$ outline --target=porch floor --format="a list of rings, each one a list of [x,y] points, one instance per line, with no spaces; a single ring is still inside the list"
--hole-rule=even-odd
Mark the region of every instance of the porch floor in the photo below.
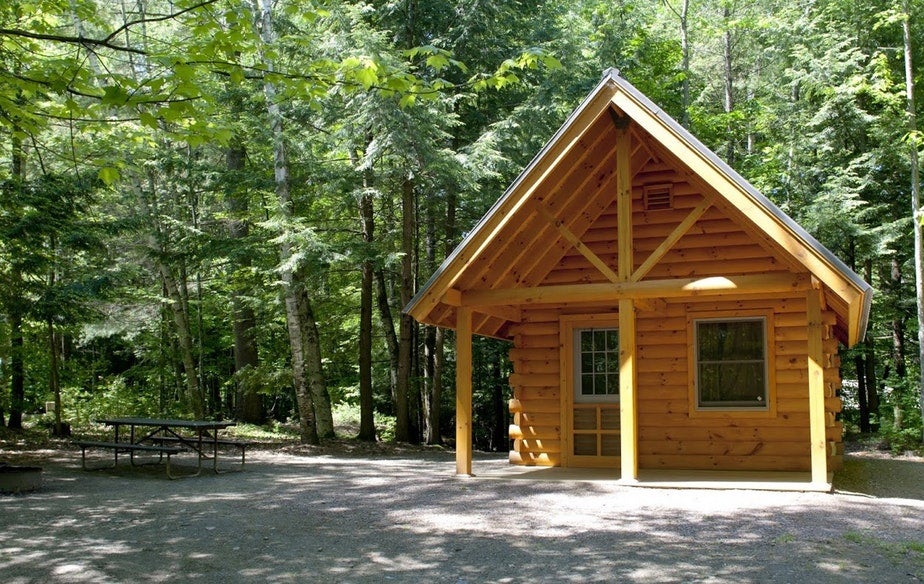
[[[654,470],[640,469],[637,481],[622,481],[619,469],[605,468],[571,468],[510,465],[502,468],[496,467],[483,469],[475,468],[475,479],[519,479],[561,481],[605,481],[625,485],[651,488],[692,489],[743,489],[781,491],[828,492],[832,490],[832,473],[828,474],[827,483],[812,483],[810,472],[754,471],[685,470]]]

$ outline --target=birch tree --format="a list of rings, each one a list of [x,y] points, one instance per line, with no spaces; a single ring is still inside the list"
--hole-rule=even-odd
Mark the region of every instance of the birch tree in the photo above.
[[[313,313],[303,304],[310,300],[298,276],[298,260],[293,243],[292,227],[294,214],[289,185],[288,170],[282,112],[278,102],[276,85],[273,80],[274,62],[266,56],[266,50],[272,48],[276,40],[273,25],[273,0],[260,0],[255,9],[259,34],[263,45],[262,58],[265,72],[263,88],[266,104],[266,112],[272,138],[274,181],[279,213],[282,224],[282,230],[279,238],[280,276],[285,307],[294,387],[297,400],[301,441],[310,444],[319,444],[321,434],[315,410],[314,393],[310,384],[310,377],[323,380],[323,376],[312,376],[308,368],[316,365],[306,354],[307,339],[303,320]]]
[[[904,0],[902,21],[904,65],[906,94],[906,108],[909,140],[910,185],[914,239],[914,260],[917,322],[918,327],[919,369],[918,391],[920,411],[924,420],[924,257],[924,250],[922,240],[922,225],[924,218],[921,211],[919,165],[918,153],[921,141],[916,122],[914,70],[912,64],[911,5],[909,0]],[[922,424],[922,440],[924,440],[924,424]]]

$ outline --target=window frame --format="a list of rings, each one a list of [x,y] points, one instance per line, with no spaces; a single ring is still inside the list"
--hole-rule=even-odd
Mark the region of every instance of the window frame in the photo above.
[[[619,403],[619,366],[618,327],[603,325],[597,326],[592,325],[588,326],[573,326],[571,339],[572,349],[572,394],[573,403],[580,404],[607,403]],[[611,331],[616,334],[617,344],[614,355],[615,359],[615,372],[610,374],[608,365],[604,375],[614,374],[616,378],[616,394],[600,394],[586,395],[582,392],[584,372],[582,368],[582,357],[584,353],[579,336],[586,331],[600,331],[607,332]],[[588,374],[596,376],[597,372],[592,371]],[[610,353],[606,349],[603,354]]]
[[[689,400],[691,416],[726,415],[730,413],[740,416],[761,417],[772,417],[776,416],[775,367],[774,351],[771,341],[774,337],[773,311],[769,310],[755,310],[751,311],[701,312],[688,314],[689,362]],[[765,403],[761,405],[701,405],[699,343],[697,322],[742,322],[744,321],[759,321],[763,323],[763,343],[764,391]]]

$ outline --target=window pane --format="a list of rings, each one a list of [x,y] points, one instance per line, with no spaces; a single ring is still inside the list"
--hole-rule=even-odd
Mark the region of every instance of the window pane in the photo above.
[[[575,408],[573,411],[573,428],[576,430],[593,430],[597,429],[596,409],[591,408]]]
[[[612,407],[601,409],[601,421],[602,429],[607,430],[618,430],[620,427],[620,413],[618,408]]]
[[[610,329],[606,331],[606,340],[607,350],[618,354],[618,331],[615,329]]]
[[[767,393],[764,323],[763,319],[730,321],[700,321],[696,323],[698,366],[697,386],[699,407],[766,407]]]
[[[606,330],[595,330],[593,334],[594,334],[594,345],[593,349],[597,352],[604,352],[607,350],[606,343]]]
[[[614,401],[618,395],[618,372],[619,366],[618,343],[618,328],[602,328],[600,329],[576,329],[574,337],[574,360],[575,398],[583,402],[604,401]]]
[[[581,353],[581,373],[591,373],[593,370],[593,353]]]
[[[582,381],[581,386],[581,395],[594,395],[594,376],[591,374],[585,374],[581,376]]]
[[[597,438],[596,434],[592,434],[588,435],[574,435],[574,455],[588,455],[595,456],[598,454],[597,449]]]
[[[748,321],[712,322],[697,322],[697,336],[699,347],[699,360],[712,361],[754,359],[763,359],[764,355],[763,320],[752,320]]]
[[[593,350],[593,331],[589,330],[585,330],[580,332],[581,346],[581,352],[589,352]]]

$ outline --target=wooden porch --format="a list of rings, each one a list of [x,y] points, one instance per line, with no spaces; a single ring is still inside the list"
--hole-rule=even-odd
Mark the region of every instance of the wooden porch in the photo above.
[[[812,472],[752,471],[688,470],[639,470],[637,480],[621,482],[619,468],[583,468],[516,466],[506,465],[489,468],[478,468],[474,478],[478,480],[514,480],[577,481],[608,482],[646,488],[687,489],[789,491],[802,492],[830,492],[832,488],[832,473],[828,473],[827,481],[820,483],[812,482]]]

